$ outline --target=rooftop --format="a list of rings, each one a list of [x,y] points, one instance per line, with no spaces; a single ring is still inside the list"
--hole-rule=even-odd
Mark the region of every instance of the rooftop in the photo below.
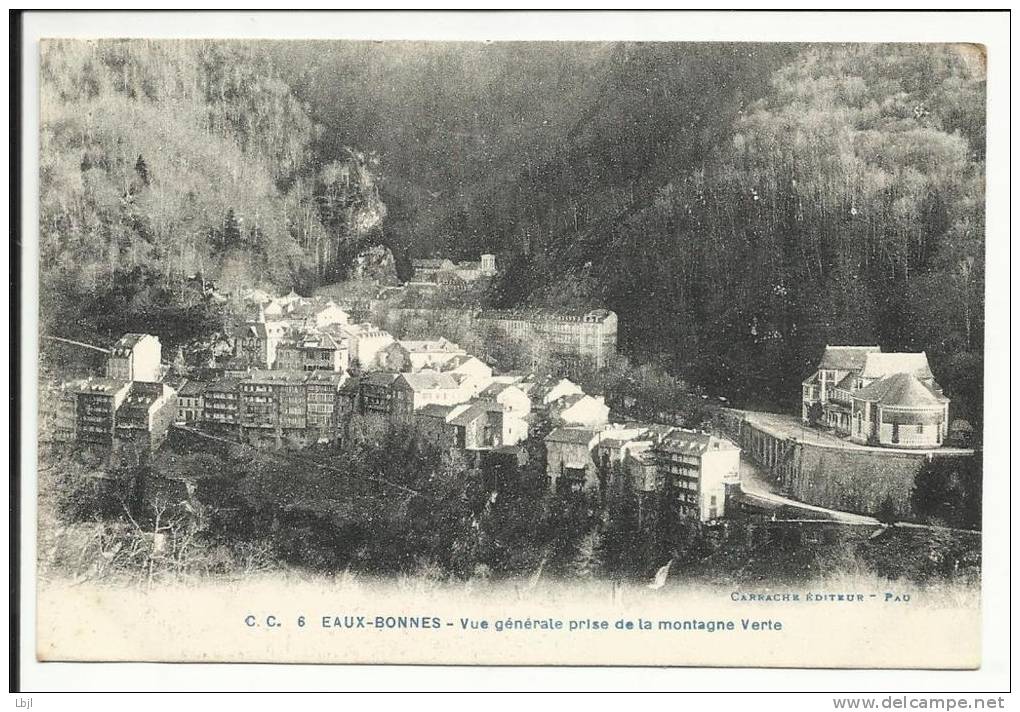
[[[455,414],[451,413],[451,417],[449,417],[448,422],[454,425],[464,426],[471,423],[480,417],[487,415],[488,411],[486,404],[474,402],[468,405],[468,407]]]
[[[450,405],[428,404],[417,410],[417,414],[421,416],[440,418],[445,421],[450,414],[457,407]]]
[[[817,369],[858,371],[864,365],[866,357],[870,353],[880,352],[880,346],[833,346],[827,345]]]
[[[694,431],[675,428],[664,435],[655,446],[655,450],[674,453],[700,455],[710,450],[740,450],[737,446],[728,440],[700,431]]]
[[[303,383],[307,380],[308,376],[306,372],[298,370],[291,370],[274,369],[270,370],[252,370],[248,383],[263,385],[294,385]]]
[[[866,355],[861,374],[865,378],[879,378],[900,373],[909,373],[919,379],[931,379],[933,375],[930,369],[925,351],[918,353],[870,353]]]
[[[240,383],[246,379],[235,376],[224,376],[208,384],[205,389],[205,393],[212,392],[236,392]]]
[[[82,393],[97,394],[112,394],[119,391],[131,382],[102,377],[91,377],[79,383],[78,392]]]
[[[446,373],[439,373],[428,371],[424,371],[417,373],[402,373],[399,378],[408,384],[411,389],[415,391],[421,391],[439,389],[455,389],[459,387],[458,382],[450,375]]]
[[[208,385],[206,382],[195,380],[187,380],[183,387],[179,389],[179,395],[183,397],[196,397],[202,395],[206,389]]]
[[[854,393],[854,397],[863,400],[879,403],[884,406],[891,407],[904,407],[913,408],[929,406],[934,407],[941,407],[948,399],[934,392],[922,383],[917,377],[910,373],[897,373],[881,378]]]
[[[588,445],[595,436],[597,431],[585,428],[560,427],[553,430],[543,439],[547,442],[553,442]]]

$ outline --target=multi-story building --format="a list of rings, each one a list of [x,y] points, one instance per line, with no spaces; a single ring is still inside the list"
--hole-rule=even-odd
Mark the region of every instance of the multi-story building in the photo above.
[[[651,450],[657,466],[659,477],[666,492],[675,504],[681,515],[705,522],[724,516],[725,511],[726,483],[739,484],[739,448],[728,440],[702,432],[674,428],[657,440]]]
[[[217,429],[229,431],[236,431],[240,421],[239,414],[239,386],[243,379],[235,376],[225,376],[208,384],[203,393],[202,423]]]
[[[391,343],[379,352],[378,362],[380,367],[386,370],[404,372],[415,372],[425,369],[439,369],[457,356],[466,356],[466,351],[456,344],[442,337],[435,340],[402,340]]]
[[[338,390],[337,406],[338,418],[343,419],[360,416],[381,416],[387,420],[391,419],[393,412],[393,384],[401,374],[378,371],[364,374],[347,379]]]
[[[350,362],[356,362],[361,370],[372,370],[379,367],[378,358],[379,352],[395,341],[389,333],[366,322],[362,324],[341,325],[337,327],[341,335],[348,340]]]
[[[515,384],[503,383],[492,383],[479,393],[478,399],[490,404],[490,411],[494,410],[499,412],[501,416],[500,446],[515,446],[529,437],[529,424],[528,417],[531,412],[531,401],[527,393]]]
[[[257,370],[239,384],[239,424],[242,438],[254,442],[272,443],[278,446],[282,445],[284,438],[302,440],[306,437],[307,411],[305,381],[309,375],[302,371]]]
[[[884,353],[876,346],[827,346],[814,374],[802,383],[802,418],[804,422],[821,424],[857,442],[906,448],[929,448],[941,446],[945,441],[949,419],[949,399],[944,396],[930,369],[925,353]]]
[[[479,312],[474,317],[480,321],[492,323],[504,333],[517,341],[546,349],[553,355],[568,364],[588,361],[598,368],[602,368],[616,352],[618,319],[616,313],[605,309],[593,309],[588,311],[548,310],[516,310],[508,311],[492,310]]]
[[[161,381],[161,345],[158,337],[148,334],[128,333],[121,337],[112,347],[108,357],[106,373],[107,377],[114,380],[156,382]]]
[[[544,438],[546,450],[547,481],[551,490],[577,492],[597,487],[597,479],[593,477],[595,468],[591,453],[598,436],[598,431],[581,427],[557,427]]]
[[[114,439],[117,411],[129,392],[131,385],[129,381],[107,378],[91,378],[84,381],[77,390],[76,421],[76,437],[78,442],[88,445],[112,448]]]
[[[396,419],[409,420],[415,411],[429,404],[453,405],[465,402],[472,396],[470,390],[464,387],[450,374],[426,371],[417,373],[402,373],[391,382],[392,404],[391,415]]]
[[[194,380],[187,380],[178,392],[178,402],[177,423],[192,424],[200,422],[204,419],[203,409],[204,405],[204,392],[208,384],[202,381]]]
[[[446,419],[453,435],[454,447],[461,450],[474,451],[491,450],[501,446],[502,420],[502,413],[490,403],[482,401],[476,401],[471,403],[463,404],[453,410]]]
[[[340,372],[346,371],[349,365],[349,355],[346,341],[330,334],[316,331],[308,331],[303,333],[295,333],[284,339],[276,346],[276,360],[274,366],[275,370],[292,370],[311,371],[322,370]]]
[[[87,379],[80,379],[62,384],[57,392],[53,423],[53,439],[58,442],[74,442],[77,438],[77,410],[80,392]]]
[[[117,409],[115,421],[115,452],[119,463],[123,466],[135,466],[144,464],[166,439],[167,433],[176,418],[178,403],[177,393],[165,383],[134,381],[130,385],[127,393]]]
[[[277,356],[276,351],[279,344],[286,336],[289,330],[288,326],[282,322],[268,322],[260,320],[246,323],[234,331],[234,355],[250,364],[256,368],[266,369],[275,363]]]
[[[336,412],[339,390],[346,377],[344,374],[332,371],[318,370],[309,374],[305,382],[307,409],[307,428],[317,441],[333,439],[337,426]]]

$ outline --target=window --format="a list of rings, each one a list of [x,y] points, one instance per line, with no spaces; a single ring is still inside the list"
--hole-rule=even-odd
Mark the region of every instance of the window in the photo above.
[[[891,439],[893,443],[899,443],[899,424],[895,422],[892,426],[892,437]]]
[[[917,434],[923,434],[924,430],[923,424],[918,424],[917,427]]]

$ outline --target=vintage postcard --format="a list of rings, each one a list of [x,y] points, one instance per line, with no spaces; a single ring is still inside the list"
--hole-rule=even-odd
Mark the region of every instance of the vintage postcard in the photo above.
[[[44,39],[38,46],[39,96],[38,331],[38,459],[35,652],[39,661],[119,661],[973,669],[981,666],[985,309],[986,47],[965,41],[920,43],[138,39]]]

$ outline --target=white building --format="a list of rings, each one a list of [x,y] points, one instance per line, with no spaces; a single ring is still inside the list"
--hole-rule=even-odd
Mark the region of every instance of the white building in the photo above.
[[[161,345],[158,337],[149,334],[127,333],[112,346],[108,359],[106,374],[108,378],[125,381],[157,382],[161,380]]]
[[[705,522],[724,516],[725,512],[726,484],[739,484],[739,447],[728,440],[707,433],[674,428],[656,442],[651,451],[657,465],[658,475],[663,485],[674,499],[682,515]]]

